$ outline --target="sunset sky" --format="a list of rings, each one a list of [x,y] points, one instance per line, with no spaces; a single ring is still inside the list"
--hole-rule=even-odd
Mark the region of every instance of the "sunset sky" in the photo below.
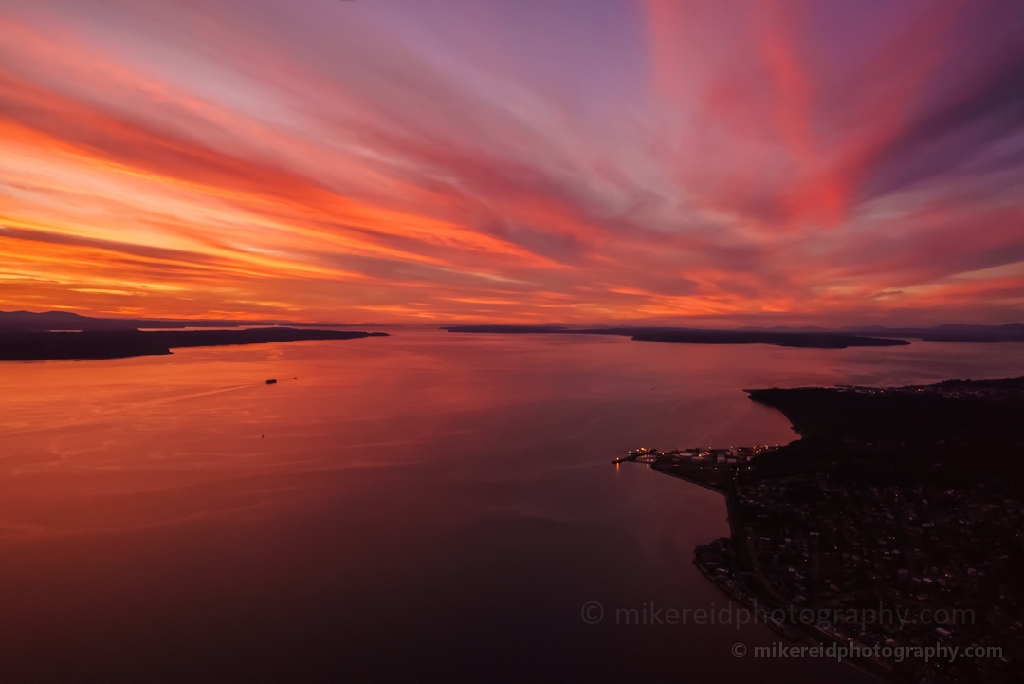
[[[684,2],[625,0],[176,0],[0,0],[0,309],[66,309],[89,315],[267,318],[312,321],[804,324],[1004,323],[1024,320],[1024,1]]]

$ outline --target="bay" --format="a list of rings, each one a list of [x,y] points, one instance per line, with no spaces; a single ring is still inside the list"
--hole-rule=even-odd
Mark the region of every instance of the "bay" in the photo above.
[[[892,385],[1024,374],[1024,344],[952,344],[915,342],[905,347],[822,350],[750,345],[673,345],[599,336],[454,334],[406,326],[387,338],[177,350],[173,356],[104,361],[0,363],[0,682],[623,681],[873,681],[856,669],[824,660],[755,659],[752,649],[780,639],[763,625],[694,624],[692,610],[728,609],[728,601],[692,565],[693,547],[729,533],[722,497],[631,463],[614,468],[611,459],[637,447],[675,448],[786,443],[795,437],[783,415],[747,400],[742,388],[834,384]],[[629,610],[691,610],[687,624],[622,624]],[[598,601],[604,617],[593,623],[583,608]],[[748,648],[744,658],[732,655],[736,642]]]

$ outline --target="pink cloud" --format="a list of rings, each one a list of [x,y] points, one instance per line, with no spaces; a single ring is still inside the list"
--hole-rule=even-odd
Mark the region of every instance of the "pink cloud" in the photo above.
[[[857,10],[759,0],[722,3],[606,2],[581,19],[582,6],[344,3],[323,0],[190,3],[88,1],[13,6],[0,21],[0,136],[8,153],[0,162],[0,276],[6,284],[0,308],[70,306],[93,312],[146,311],[158,316],[230,311],[312,320],[358,318],[531,321],[702,320],[899,321],[942,322],[951,304],[963,319],[1001,322],[1024,300],[1022,187],[1024,172],[1024,94],[1013,86],[1024,72],[1024,9],[1010,4],[868,4]]]

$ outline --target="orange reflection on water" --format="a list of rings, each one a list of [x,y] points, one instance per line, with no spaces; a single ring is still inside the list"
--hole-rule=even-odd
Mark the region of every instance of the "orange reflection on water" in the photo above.
[[[721,645],[713,632],[625,634],[582,632],[565,617],[596,596],[625,605],[652,598],[684,607],[718,598],[690,563],[693,547],[727,531],[720,497],[633,464],[612,468],[609,460],[640,444],[663,448],[787,442],[794,436],[782,415],[748,401],[742,387],[845,382],[883,384],[1021,374],[1024,345],[937,345],[839,350],[639,343],[616,337],[456,335],[422,329],[397,329],[390,338],[178,350],[173,356],[106,361],[0,364],[0,645],[0,681],[138,681],[153,671],[167,672],[168,681],[280,678],[317,681],[319,675],[369,677],[385,662],[396,677],[414,677],[419,668],[460,662],[470,669],[504,658],[505,649],[535,653],[557,671],[583,662],[586,675],[637,670],[649,674],[676,666],[680,638],[697,652]],[[382,646],[398,640],[414,658],[389,662]],[[715,664],[735,677],[755,674],[748,663]],[[834,674],[800,670],[811,679]],[[642,665],[627,653],[647,652]]]

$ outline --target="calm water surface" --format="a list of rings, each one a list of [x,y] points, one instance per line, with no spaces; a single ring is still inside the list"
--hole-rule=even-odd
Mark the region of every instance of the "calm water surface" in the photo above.
[[[180,350],[172,356],[100,362],[4,363],[0,372],[0,682],[243,682],[396,681],[432,678],[453,681],[786,681],[871,682],[855,669],[824,662],[754,660],[752,648],[778,639],[762,625],[615,625],[615,608],[722,608],[727,600],[691,566],[693,547],[728,533],[723,500],[716,494],[630,463],[615,469],[608,461],[628,449],[787,443],[794,436],[782,415],[748,401],[741,388],[835,383],[897,384],[1024,374],[1024,344],[914,344],[903,348],[806,350],[773,347],[651,344],[616,337],[459,335],[398,328],[391,338]],[[579,612],[586,601],[602,602],[606,619],[585,625]],[[730,655],[736,641],[751,649],[745,659]]]

